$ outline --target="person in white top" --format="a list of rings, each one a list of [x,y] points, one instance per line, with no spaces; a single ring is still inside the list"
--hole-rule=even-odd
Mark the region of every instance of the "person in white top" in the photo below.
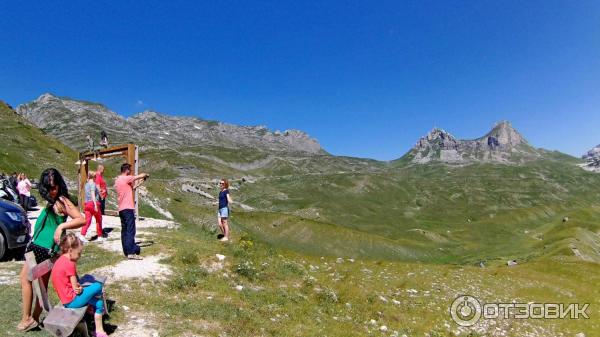
[[[31,183],[25,174],[26,173],[21,173],[18,178],[17,191],[18,189],[19,197],[19,202],[25,211],[29,211],[29,200],[31,195],[30,192],[32,185]]]

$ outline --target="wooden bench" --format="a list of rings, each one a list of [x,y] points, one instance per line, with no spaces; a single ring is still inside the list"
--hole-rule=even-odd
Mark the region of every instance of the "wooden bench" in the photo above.
[[[33,252],[29,252],[24,255],[28,269],[28,278],[32,283],[34,295],[34,301],[37,300],[41,308],[48,313],[43,322],[44,328],[46,330],[56,337],[63,337],[70,336],[76,328],[84,337],[89,337],[86,323],[83,319],[88,306],[76,309],[64,308],[60,302],[57,306],[52,307],[48,297],[48,291],[44,283],[39,281],[42,277],[51,271],[54,263],[49,260],[47,260],[37,265]],[[104,297],[105,307],[107,311],[106,302],[106,297]]]

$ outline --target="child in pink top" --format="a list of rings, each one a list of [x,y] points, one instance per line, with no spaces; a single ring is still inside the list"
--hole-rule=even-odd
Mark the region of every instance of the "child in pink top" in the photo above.
[[[79,284],[76,267],[76,263],[81,255],[83,244],[75,234],[69,233],[62,238],[60,243],[61,255],[54,265],[51,274],[52,283],[61,302],[66,308],[81,308],[90,305],[95,307],[95,313],[96,337],[108,337],[106,333],[103,329],[102,317],[104,313],[104,302],[102,296],[102,283],[96,282],[84,287]]]

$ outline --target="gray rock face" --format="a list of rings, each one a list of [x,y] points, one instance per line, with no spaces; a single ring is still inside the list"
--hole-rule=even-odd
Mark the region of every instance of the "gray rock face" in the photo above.
[[[132,142],[142,144],[146,147],[185,146],[205,146],[210,145],[233,148],[242,147],[251,147],[269,151],[292,153],[315,154],[325,154],[319,143],[304,132],[296,130],[278,131],[272,132],[263,126],[241,126],[189,117],[175,117],[151,111],[145,111],[127,119],[110,110],[101,104],[57,97],[51,94],[43,94],[37,100],[17,106],[17,113],[23,116],[37,126],[60,139],[68,145],[77,149],[85,149],[85,137],[88,133],[98,140],[101,129],[106,131],[112,144]]]
[[[521,162],[538,158],[541,154],[528,144],[526,140],[511,126],[509,122],[504,121],[496,124],[489,133],[482,137],[474,140],[459,140],[444,130],[436,128],[420,139],[413,148],[407,155],[413,163],[421,164],[435,161],[449,163],[494,162],[502,162],[506,163],[515,162]]]
[[[586,163],[585,167],[588,169],[596,171],[600,171],[600,144],[592,149],[582,156],[582,159],[586,161]]]

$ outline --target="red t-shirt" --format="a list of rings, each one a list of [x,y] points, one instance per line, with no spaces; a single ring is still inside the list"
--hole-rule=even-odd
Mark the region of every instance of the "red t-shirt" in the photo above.
[[[73,301],[76,296],[75,292],[70,281],[70,277],[77,275],[75,262],[71,261],[69,257],[65,254],[62,254],[55,263],[52,269],[51,277],[53,285],[62,304],[67,304]]]
[[[95,184],[99,187],[100,191],[100,197],[103,199],[105,199],[107,195],[107,186],[105,181],[103,177],[100,173],[97,172],[96,175]]]
[[[133,188],[134,176],[128,175],[119,175],[115,180],[115,187],[118,197],[118,210],[121,211],[127,209],[135,209],[134,203],[133,192]]]

